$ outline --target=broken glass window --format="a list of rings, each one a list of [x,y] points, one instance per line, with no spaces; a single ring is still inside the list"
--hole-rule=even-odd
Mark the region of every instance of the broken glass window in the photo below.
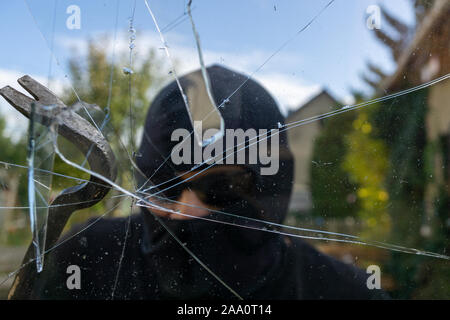
[[[85,5],[73,5],[70,1],[56,0],[48,4],[26,1],[22,9],[10,4],[12,15],[27,14],[28,29],[15,28],[17,40],[33,30],[39,38],[20,52],[35,48],[33,62],[12,54],[17,70],[9,73],[7,64],[0,65],[1,85],[12,85],[26,73],[50,89],[65,103],[63,109],[42,121],[31,111],[28,132],[7,103],[1,105],[2,115],[7,121],[0,143],[5,146],[1,170],[0,247],[8,261],[0,260],[2,294],[12,286],[9,297],[43,297],[32,288],[51,288],[50,298],[80,298],[87,288],[78,288],[75,275],[68,280],[73,265],[94,284],[88,288],[93,296],[106,299],[223,297],[236,299],[259,298],[315,298],[332,294],[324,288],[323,294],[297,288],[291,280],[299,277],[312,284],[318,278],[338,283],[353,271],[367,296],[385,293],[394,298],[450,298],[448,283],[449,238],[448,151],[448,52],[442,50],[448,38],[448,1],[402,1],[373,4],[368,1],[329,1],[245,4],[236,2],[95,1]],[[46,247],[45,226],[52,212],[67,213],[67,218],[58,229],[50,218],[47,231],[57,230],[55,239]],[[340,273],[318,268],[332,260],[320,261],[318,251],[338,259]],[[63,199],[62,195],[84,189],[83,196]],[[276,275],[287,291],[273,291]],[[285,263],[288,256],[307,262],[303,265]],[[42,269],[41,283],[34,283],[32,274]],[[339,293],[344,297],[356,296],[357,289]],[[22,261],[28,248],[34,249],[31,257]],[[52,108],[42,102],[34,108]],[[143,274],[153,275],[142,283]]]

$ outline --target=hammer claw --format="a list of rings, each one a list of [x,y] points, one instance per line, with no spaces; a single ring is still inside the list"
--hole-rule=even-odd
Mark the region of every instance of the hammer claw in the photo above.
[[[43,85],[26,75],[18,80],[19,84],[37,100],[31,98],[9,86],[0,89],[0,94],[16,109],[24,115],[29,118],[32,104],[36,104],[36,121],[49,126],[58,115],[58,133],[73,143],[86,157],[91,170],[105,177],[110,180],[114,181],[117,175],[117,169],[114,154],[109,144],[103,135],[86,120],[67,107],[59,98]],[[71,187],[64,190],[54,199],[48,213],[47,228],[43,228],[38,232],[46,234],[45,247],[49,248],[56,244],[67,222],[73,212],[77,210],[89,207],[102,200],[110,190],[110,186],[102,184],[101,180],[92,175],[89,182]],[[28,263],[34,257],[34,247],[31,243],[23,259],[25,267],[20,270],[9,293],[9,299],[26,299],[30,298],[39,277],[33,265]]]
[[[52,105],[54,104],[63,105],[63,104],[56,95],[47,88],[29,76],[26,75],[18,79],[18,83],[29,93],[38,101],[43,105]]]
[[[17,110],[27,117],[29,117],[31,108],[31,104],[36,101],[20,92],[9,86],[6,86],[1,89],[0,90],[0,95],[4,97],[8,102],[10,104]]]

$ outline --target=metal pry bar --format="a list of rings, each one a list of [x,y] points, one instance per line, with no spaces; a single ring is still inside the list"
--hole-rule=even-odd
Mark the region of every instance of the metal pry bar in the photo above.
[[[17,110],[29,118],[31,111],[31,103],[35,104],[36,117],[42,125],[49,126],[57,120],[58,124],[57,128],[58,133],[70,141],[86,156],[91,170],[112,181],[116,180],[117,172],[114,154],[109,144],[101,132],[100,132],[86,120],[71,110],[52,92],[47,88],[26,74],[17,81],[34,99],[23,94],[9,86],[0,89],[0,94]],[[47,233],[45,244],[45,248],[51,248],[56,244],[68,220],[74,211],[90,207],[102,200],[109,191],[111,187],[99,178],[92,176],[88,182],[65,189],[51,203],[48,214]],[[8,295],[8,299],[32,299],[33,288],[40,275],[31,261],[34,257],[33,245],[30,244],[23,260],[24,267],[18,272]]]

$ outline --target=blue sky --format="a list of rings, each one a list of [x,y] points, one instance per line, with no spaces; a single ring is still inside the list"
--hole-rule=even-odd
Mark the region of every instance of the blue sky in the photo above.
[[[366,0],[337,0],[319,16],[309,28],[297,36],[254,75],[277,99],[284,110],[298,106],[321,88],[326,88],[339,99],[348,100],[351,87],[367,89],[360,79],[360,75],[365,69],[365,62],[370,60],[378,64],[386,71],[392,71],[394,66],[388,53],[375,39],[373,32],[366,27],[367,6],[381,4],[409,24],[414,23],[413,14],[409,0],[382,1]],[[50,49],[53,38],[53,51],[58,64],[52,59],[52,77],[57,80],[50,85],[56,91],[67,84],[67,59],[74,54],[73,48],[78,48],[78,54],[84,54],[87,39],[96,37],[100,34],[108,34],[112,40],[115,30],[116,0],[103,1],[93,0],[58,0],[55,12],[55,0],[27,0],[28,8],[25,1],[0,1],[0,19],[2,26],[0,33],[3,43],[0,53],[0,85],[12,84],[19,75],[30,74],[45,82],[49,74]],[[207,64],[221,63],[242,72],[251,73],[258,69],[264,61],[299,30],[327,4],[329,0],[302,1],[252,0],[193,0],[193,14]],[[181,74],[199,67],[190,20],[186,20],[164,34],[171,54],[177,62],[177,72]],[[143,0],[137,0],[134,23],[138,32],[134,59],[138,61],[140,56],[146,54],[148,48],[161,46],[158,35]],[[160,26],[164,27],[184,13],[186,0],[159,0],[148,2]],[[120,0],[118,14],[118,40],[115,45],[116,52],[127,50],[127,30],[134,0]],[[69,30],[66,26],[67,6],[77,4],[81,11],[81,30]],[[9,107],[1,100],[0,111],[5,114]],[[113,42],[106,50],[112,54]],[[162,51],[158,50],[161,58],[167,60]]]

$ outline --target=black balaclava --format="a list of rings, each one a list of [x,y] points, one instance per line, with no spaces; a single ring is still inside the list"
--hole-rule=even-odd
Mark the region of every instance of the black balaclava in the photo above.
[[[244,298],[271,298],[260,292],[270,293],[271,281],[279,276],[283,264],[284,246],[279,234],[259,230],[267,225],[214,212],[208,218],[221,221],[226,223],[211,222],[199,219],[183,220],[172,220],[158,217],[186,246],[222,280]],[[161,298],[234,298],[233,294],[215,279],[186,252],[148,211],[145,207],[142,212],[145,221],[143,250],[148,262],[153,266],[159,294]],[[193,128],[178,86],[175,80],[160,91],[152,103],[148,112],[138,158],[137,165],[146,176],[138,179],[142,183],[150,176],[152,184],[157,185],[191,169],[193,165],[176,165],[168,158],[178,141],[171,141],[172,132],[176,129],[184,128],[192,132]],[[256,129],[278,129],[279,125],[284,123],[284,119],[275,101],[265,89],[257,83],[243,75],[220,66],[215,65],[207,68],[214,100],[219,107],[225,99],[226,103],[219,110],[224,120],[226,129]],[[293,158],[288,147],[286,132],[279,132],[279,171],[273,175],[260,175],[261,164],[242,165],[253,173],[254,183],[252,192],[246,195],[234,194],[220,210],[234,215],[253,218],[280,224],[286,216],[292,188],[293,172]],[[196,71],[179,79],[184,90],[195,90],[195,84],[191,80],[194,74],[197,78],[201,75],[201,71]],[[234,91],[245,82],[237,92]],[[243,225],[249,228],[238,227]]]

